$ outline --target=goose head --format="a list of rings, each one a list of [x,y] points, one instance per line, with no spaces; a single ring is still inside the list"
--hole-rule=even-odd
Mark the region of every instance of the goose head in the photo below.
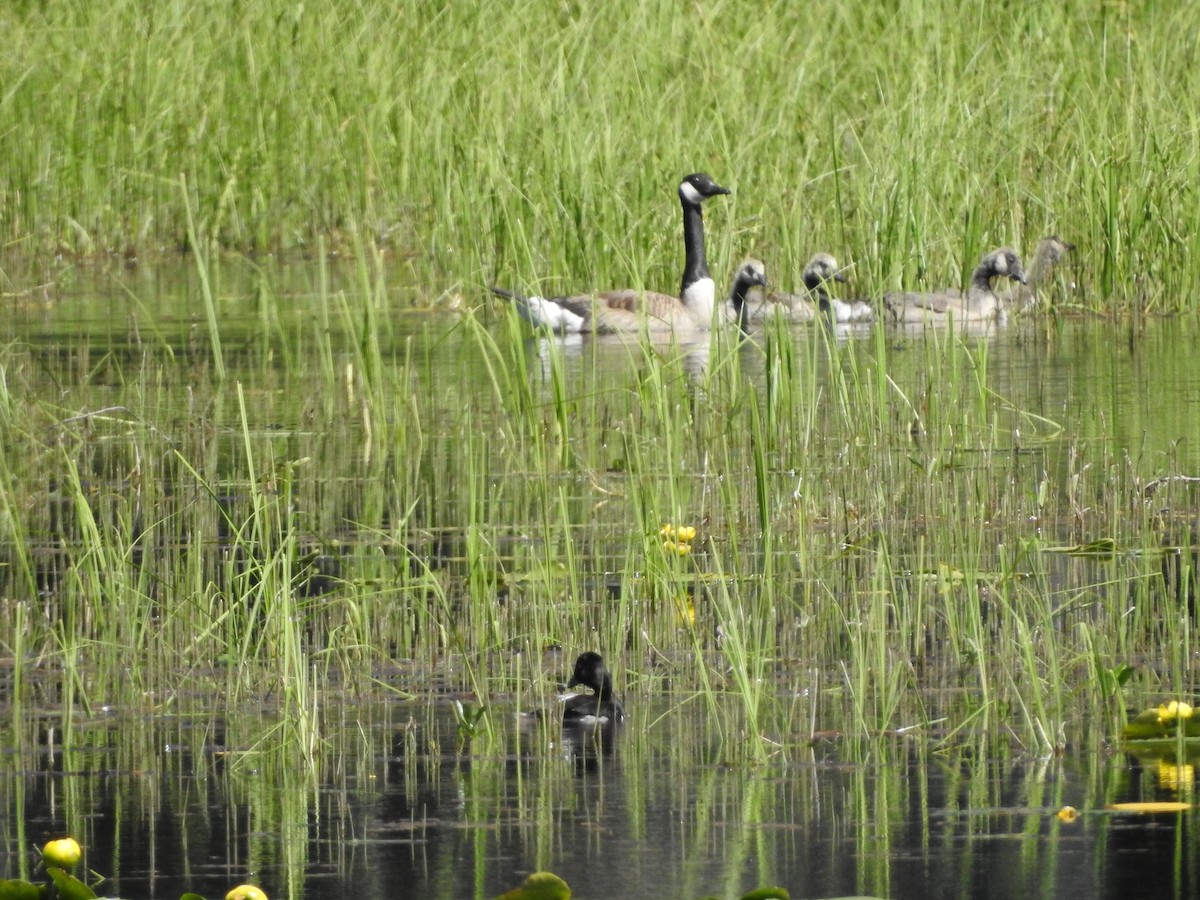
[[[768,283],[765,271],[765,265],[759,260],[749,257],[736,272],[731,286],[731,298],[737,301],[740,297],[743,301],[748,290],[755,286],[767,287]]]
[[[682,202],[693,205],[698,205],[708,198],[719,195],[728,195],[732,191],[719,185],[707,173],[694,173],[684,177],[679,186],[679,194]]]
[[[973,281],[975,285],[987,288],[993,277],[1006,277],[1021,284],[1028,284],[1019,256],[1010,248],[1001,248],[989,252],[982,258],[974,273]]]
[[[819,252],[810,259],[802,274],[802,278],[806,288],[811,291],[816,290],[829,281],[846,282],[846,277],[839,267],[836,258],[829,253]]]
[[[749,257],[735,273],[731,287],[730,295],[734,316],[745,331],[748,317],[746,306],[749,292],[755,287],[766,287],[768,283],[764,264],[756,259]]]

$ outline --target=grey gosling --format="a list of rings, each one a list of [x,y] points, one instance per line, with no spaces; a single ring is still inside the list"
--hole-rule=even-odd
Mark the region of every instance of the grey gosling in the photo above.
[[[937,324],[951,321],[962,324],[987,322],[1001,318],[1003,314],[1003,302],[992,286],[992,278],[1005,277],[1024,285],[1027,281],[1019,257],[1012,249],[1002,248],[986,253],[974,271],[970,287],[965,297],[953,291],[922,293],[903,292],[886,294],[883,299],[888,321],[894,324]]]
[[[827,286],[832,282],[846,282],[845,275],[841,272],[835,257],[828,253],[818,252],[810,259],[802,273],[802,280],[807,292],[799,294],[751,292],[742,314],[742,323],[768,321],[778,318],[793,322],[806,322],[814,320],[822,313],[833,323],[842,324],[873,321],[874,311],[870,305],[861,301],[846,301],[830,296]]]
[[[1012,298],[1018,309],[1028,309],[1037,305],[1040,301],[1039,290],[1051,280],[1054,269],[1064,257],[1075,249],[1075,245],[1065,241],[1057,235],[1051,235],[1040,240],[1036,246],[1032,262],[1027,273],[1027,284],[1016,286]]]
[[[754,287],[764,287],[768,285],[763,262],[749,257],[735,273],[727,302],[728,316],[736,320],[744,331],[748,325],[749,296]]]

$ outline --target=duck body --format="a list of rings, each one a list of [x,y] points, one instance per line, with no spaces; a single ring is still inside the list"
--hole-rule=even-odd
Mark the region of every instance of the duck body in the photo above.
[[[625,718],[625,713],[622,705],[613,692],[611,677],[600,654],[588,650],[577,658],[572,676],[567,685],[568,689],[578,686],[592,688],[593,694],[577,694],[567,697],[563,704],[563,724],[590,724],[621,723]]]
[[[702,204],[710,197],[731,193],[703,172],[685,176],[679,185],[678,194],[682,210],[685,257],[680,294],[673,296],[658,292],[628,289],[552,297],[528,296],[495,287],[492,292],[514,303],[520,315],[533,325],[560,334],[595,334],[685,331],[702,331],[712,327],[715,309],[715,285],[708,269],[705,249]]]
[[[986,253],[973,273],[970,288],[965,296],[954,290],[924,293],[900,292],[886,294],[883,299],[888,321],[894,324],[944,324],[952,321],[961,324],[990,322],[1002,318],[1004,313],[1003,301],[993,288],[992,279],[999,277],[1006,277],[1023,285],[1028,282],[1018,255],[1012,249],[1002,248]]]

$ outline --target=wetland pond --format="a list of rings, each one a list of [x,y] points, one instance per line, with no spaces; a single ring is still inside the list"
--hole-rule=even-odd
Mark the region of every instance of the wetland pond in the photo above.
[[[30,849],[63,832],[78,837],[101,896],[176,898],[189,889],[211,898],[250,880],[274,898],[495,897],[538,870],[558,873],[578,898],[739,896],[756,887],[785,886],[793,897],[1189,897],[1200,887],[1196,808],[1145,816],[1108,809],[1115,802],[1194,799],[1194,760],[1184,742],[1134,751],[1120,740],[1125,711],[1195,696],[1193,535],[1200,464],[1200,328],[1189,318],[1117,323],[1048,313],[981,334],[782,328],[700,349],[538,339],[498,305],[467,313],[448,297],[416,313],[380,268],[274,268],[227,260],[197,279],[195,269],[63,275],[52,288],[7,294],[0,359],[4,486],[0,495],[0,690],[5,736],[1,783],[4,878],[31,876]],[[603,652],[630,717],[622,727],[559,727],[554,694],[583,650]],[[676,542],[666,524],[695,526],[698,537]]]

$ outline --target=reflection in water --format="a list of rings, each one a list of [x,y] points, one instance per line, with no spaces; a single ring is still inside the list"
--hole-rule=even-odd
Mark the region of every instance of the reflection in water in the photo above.
[[[577,897],[738,895],[754,886],[785,884],[794,896],[956,897],[986,889],[987,896],[1186,896],[1200,855],[1192,811],[1164,816],[1123,816],[1103,812],[1109,802],[1191,796],[1169,752],[1133,759],[1095,755],[1056,759],[986,758],[969,747],[931,755],[921,739],[888,737],[858,751],[821,742],[791,763],[759,767],[730,762],[698,708],[647,706],[629,727],[503,732],[496,747],[477,746],[461,757],[438,748],[453,747],[454,721],[448,714],[393,727],[386,720],[406,716],[402,708],[364,710],[384,720],[353,736],[342,762],[314,785],[267,749],[240,751],[204,743],[213,723],[151,723],[120,716],[89,730],[77,754],[33,753],[0,775],[0,790],[10,822],[18,816],[28,843],[65,828],[82,836],[88,867],[111,876],[105,889],[123,897],[176,896],[189,889],[216,896],[249,874],[276,897],[292,891],[306,898],[495,896],[534,870],[551,870],[565,878]],[[246,738],[275,726],[230,721],[226,732]],[[1065,804],[1080,810],[1079,820],[1064,823],[1054,814]],[[129,742],[131,729],[147,739]]]

